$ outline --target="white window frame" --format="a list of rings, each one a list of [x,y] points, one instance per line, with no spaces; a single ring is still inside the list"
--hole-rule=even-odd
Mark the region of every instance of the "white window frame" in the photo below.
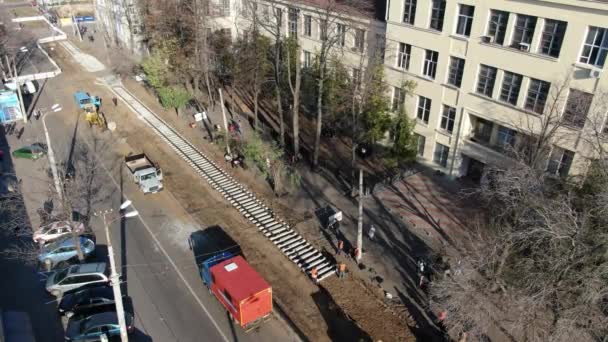
[[[474,16],[475,10],[475,6],[471,5],[463,4],[459,4],[455,29],[455,34],[462,37],[470,37],[473,26]],[[468,7],[473,8],[473,12],[472,16],[467,15],[462,13],[463,8]],[[459,29],[461,26],[464,27],[464,32],[459,32]],[[464,20],[464,25],[461,25],[461,20]],[[467,27],[469,28],[469,32],[467,34]]]
[[[448,167],[447,166],[447,163],[449,159],[450,147],[436,142],[435,147],[435,149],[433,157],[433,162],[438,165],[444,168]],[[441,150],[441,152],[438,151]],[[436,157],[439,156],[439,158]]]
[[[409,44],[403,43],[399,43],[399,49],[397,55],[397,67],[400,69],[405,70],[409,70],[410,59],[411,57],[411,52],[412,46]],[[402,48],[403,46],[403,50],[402,52]],[[409,49],[409,54],[408,52]]]
[[[442,116],[441,115],[440,125],[440,129],[450,134],[452,134],[455,126],[456,114],[456,108],[451,106],[445,105],[443,105]]]
[[[418,98],[416,116],[417,120],[424,123],[424,124],[428,124],[432,107],[432,100],[429,98],[422,96],[419,95]]]
[[[606,62],[607,56],[601,64],[598,62],[602,54],[608,55],[608,28],[604,28],[593,26],[589,26],[587,30],[580,54],[579,61],[581,63],[603,68]],[[587,42],[592,29],[598,29],[594,35],[593,44],[588,44]],[[595,41],[599,33],[600,31],[602,35],[602,40],[600,45],[595,45]],[[594,61],[591,61],[591,56],[594,49],[599,50]],[[589,56],[586,57],[583,55],[587,46],[590,46]]]
[[[438,63],[439,57],[439,53],[436,51],[431,50],[427,49],[426,51],[425,49],[425,58],[424,58],[422,74],[426,77],[434,80],[436,77]],[[433,60],[432,56],[436,56],[435,60]],[[431,59],[428,58],[430,55]]]
[[[308,37],[312,37],[312,16],[310,15],[304,15],[304,21],[303,25],[304,25],[303,35]]]

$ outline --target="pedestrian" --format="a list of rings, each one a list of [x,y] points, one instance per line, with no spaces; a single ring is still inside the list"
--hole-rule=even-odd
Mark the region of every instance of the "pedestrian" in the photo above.
[[[310,273],[312,279],[314,283],[318,283],[317,276],[318,276],[318,272],[317,267],[313,267]]]
[[[346,274],[346,264],[344,263],[340,263],[338,267],[337,273],[339,278],[344,278]]]
[[[359,250],[358,248],[354,248],[353,251],[353,255],[352,255],[354,259],[358,259],[357,258],[359,255]]]
[[[375,235],[375,228],[372,224],[370,228],[368,231],[368,236],[370,240],[374,240],[373,239]]]
[[[344,242],[340,239],[339,241],[338,239],[337,246],[337,253],[335,254],[340,255],[341,255],[344,247]]]
[[[115,106],[116,107],[118,103],[118,100],[116,96],[114,96],[113,98],[112,96],[112,101]]]

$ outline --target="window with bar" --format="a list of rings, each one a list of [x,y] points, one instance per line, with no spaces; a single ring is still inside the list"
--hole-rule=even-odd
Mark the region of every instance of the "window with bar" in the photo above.
[[[443,167],[447,167],[447,163],[449,155],[449,147],[436,142],[436,146],[434,156],[434,162],[439,165]]]
[[[431,99],[421,96],[418,97],[417,119],[418,119],[427,124],[428,125],[431,108]]]
[[[400,112],[405,102],[405,91],[402,89],[398,87],[394,87],[393,89],[392,110],[394,112]]]
[[[438,31],[442,31],[444,22],[446,2],[445,0],[432,0],[431,13],[430,24],[430,28]]]
[[[523,76],[519,74],[514,73],[505,71],[504,73],[503,80],[500,97],[500,100],[508,103],[516,106],[518,98],[523,78]]]
[[[305,15],[304,18],[304,35],[310,37],[312,36],[312,16],[308,15]]]
[[[461,86],[463,74],[464,72],[465,60],[461,58],[455,57],[450,57],[450,62],[448,79],[448,83],[457,87]]]
[[[346,32],[346,26],[343,24],[338,23],[336,27],[337,35],[338,33],[338,38],[337,42],[339,46],[343,47],[345,46]]]
[[[485,96],[492,97],[493,91],[494,86],[496,78],[497,70],[496,68],[484,65],[481,65],[480,68],[477,85],[476,92]]]
[[[596,27],[589,27],[586,40],[583,49],[582,54],[579,60],[582,63],[588,64],[599,67],[603,67],[608,53],[608,29]]]
[[[298,21],[298,10],[294,8],[289,8],[288,13],[288,21],[289,35],[293,37],[297,37]]]
[[[522,44],[530,45],[532,41],[537,20],[537,17],[525,15],[517,14],[517,16],[514,30],[513,35],[512,45],[517,48]]]
[[[541,40],[540,53],[546,55],[557,58],[559,57],[561,49],[567,26],[566,22],[557,20],[545,19],[545,22]]]
[[[535,79],[531,79],[525,104],[525,108],[541,115],[544,111],[545,104],[547,99],[550,88],[550,83],[545,81]]]
[[[564,177],[568,175],[574,156],[574,152],[564,149],[555,146],[552,151],[550,157],[547,167],[547,171],[549,174]]]
[[[504,44],[504,41],[509,17],[509,13],[504,11],[495,10],[491,10],[490,15],[490,19],[488,27],[488,32],[487,34],[493,38],[493,42],[500,45]]]
[[[442,116],[440,124],[440,128],[451,134],[453,132],[455,119],[456,115],[456,108],[450,106],[444,105],[443,108]]]
[[[405,0],[404,7],[403,22],[407,24],[414,25],[416,12],[417,2],[416,0]]]
[[[424,75],[433,79],[435,78],[436,74],[438,59],[438,52],[430,50],[426,50],[425,53],[425,57],[423,71],[423,75]]]
[[[397,67],[398,67],[405,70],[409,70],[409,64],[411,53],[411,45],[403,43],[399,43],[399,50],[397,56]]]
[[[474,15],[474,6],[459,4],[459,11],[456,32],[456,34],[468,37],[470,36]]]
[[[584,126],[593,98],[593,94],[574,89],[570,89],[565,109],[563,116],[563,120],[565,124],[579,128],[581,128]]]
[[[365,30],[361,29],[356,29],[355,31],[355,35],[354,46],[359,52],[363,52],[364,50],[365,34]]]

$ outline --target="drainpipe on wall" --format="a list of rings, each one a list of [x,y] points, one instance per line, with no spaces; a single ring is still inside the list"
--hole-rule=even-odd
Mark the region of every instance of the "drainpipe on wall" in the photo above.
[[[461,135],[462,123],[463,122],[465,113],[464,112],[464,108],[461,108],[461,114],[460,119],[458,125],[457,133],[455,137],[455,141],[452,158],[449,173],[450,176],[453,176],[454,166],[455,164],[458,147],[460,135]]]

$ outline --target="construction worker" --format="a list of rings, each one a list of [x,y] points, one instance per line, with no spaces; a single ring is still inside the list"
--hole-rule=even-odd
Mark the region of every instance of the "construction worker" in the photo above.
[[[312,279],[314,283],[316,283],[318,282],[317,275],[318,277],[318,272],[317,267],[313,267],[310,273]]]
[[[337,253],[335,254],[340,255],[341,255],[344,247],[344,242],[342,240],[338,240],[337,245]]]
[[[359,255],[359,250],[358,248],[354,248],[353,251],[353,258],[356,259],[357,259],[357,258]]]
[[[338,277],[340,278],[344,278],[346,273],[346,264],[344,263],[340,263],[338,267]]]

